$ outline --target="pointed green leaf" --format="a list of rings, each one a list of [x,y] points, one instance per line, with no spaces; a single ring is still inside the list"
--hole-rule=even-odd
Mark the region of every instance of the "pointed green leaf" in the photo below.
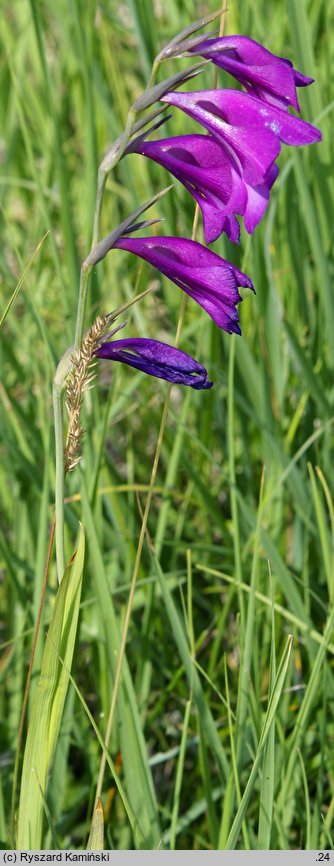
[[[17,846],[19,850],[37,850],[42,848],[43,834],[43,822],[45,810],[43,801],[46,795],[47,777],[51,767],[59,732],[69,680],[68,672],[71,668],[76,637],[81,591],[85,543],[83,530],[81,526],[77,552],[68,565],[58,590],[53,610],[44,652],[41,673],[34,697],[30,717],[23,764],[18,823]],[[64,660],[66,667],[60,664],[58,655]]]

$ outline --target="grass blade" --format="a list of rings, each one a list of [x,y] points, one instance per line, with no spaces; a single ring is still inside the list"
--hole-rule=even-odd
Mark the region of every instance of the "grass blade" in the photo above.
[[[104,849],[104,824],[102,803],[99,799],[96,805],[94,811],[90,834],[86,848],[86,850],[95,851],[100,851]]]
[[[70,670],[72,661],[77,630],[85,549],[84,534],[81,527],[78,548],[74,558],[66,570],[58,590],[54,606],[44,653],[41,673],[32,704],[24,757],[18,823],[17,846],[20,850],[37,850],[42,848],[43,836],[44,803],[42,799],[46,796],[47,776],[51,767],[60,727],[69,680],[68,671],[59,665],[58,654],[66,663],[66,668]]]
[[[271,728],[274,725],[279,702],[282,692],[289,662],[292,645],[292,637],[289,637],[277,672],[273,690],[271,694],[253,765],[240,805],[234,820],[225,846],[225,850],[234,850],[236,846],[241,828],[255,783],[262,757],[263,751],[269,736]]]

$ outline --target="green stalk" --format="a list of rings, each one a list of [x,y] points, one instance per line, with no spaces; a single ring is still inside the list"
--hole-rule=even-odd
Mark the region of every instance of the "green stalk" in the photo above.
[[[76,324],[75,334],[74,351],[81,346],[83,336],[85,313],[86,307],[88,286],[91,268],[90,266],[86,267],[84,262],[81,268],[80,282],[79,291]]]
[[[234,379],[235,357],[235,342],[236,338],[233,334],[230,339],[230,346],[228,376],[228,451],[229,473],[231,504],[231,509],[233,524],[233,540],[235,564],[235,571],[238,589],[239,606],[241,617],[241,624],[244,625],[244,601],[239,587],[243,581],[242,572],[240,534],[236,485],[235,462],[235,438],[234,415]]]
[[[117,163],[120,159],[128,142],[128,139],[123,147],[115,148],[116,154],[112,160],[112,151],[109,151],[99,167],[98,174],[97,188],[92,237],[91,252],[98,241],[100,233],[101,218],[104,193],[109,172]],[[79,348],[82,341],[84,330],[84,325],[88,288],[92,265],[88,265],[85,260],[82,265],[81,269],[75,333],[74,350]],[[108,166],[104,165],[108,161]]]
[[[122,157],[132,135],[136,114],[134,110],[130,107],[125,131],[106,154],[99,167],[98,174],[96,200],[95,205],[91,251],[99,241],[103,200],[107,179],[110,172],[117,164]],[[80,282],[75,333],[74,351],[80,346],[82,341],[88,288],[92,265],[86,264],[86,259],[81,268]]]
[[[101,164],[98,171],[98,175],[97,188],[95,209],[94,216],[93,231],[92,242],[91,249],[97,243],[99,239],[101,219],[103,198],[105,190],[108,173]]]
[[[55,503],[56,525],[55,535],[56,537],[56,555],[58,582],[60,583],[65,570],[64,531],[64,448],[63,425],[63,407],[62,388],[54,380],[53,387],[53,403],[55,436],[56,470]]]

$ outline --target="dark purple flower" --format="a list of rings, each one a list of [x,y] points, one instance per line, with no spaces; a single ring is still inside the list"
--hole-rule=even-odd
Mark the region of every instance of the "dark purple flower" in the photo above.
[[[290,105],[298,111],[300,110],[297,97],[296,87],[303,87],[312,83],[313,79],[302,74],[295,70],[291,61],[273,54],[251,38],[244,36],[230,36],[210,39],[205,39],[199,44],[188,50],[192,53],[199,54],[231,74],[252,94],[278,107],[285,109]]]
[[[164,343],[154,340],[142,338],[108,341],[103,342],[96,353],[98,357],[127,364],[153,376],[175,383],[189,386],[197,390],[210,389],[213,383],[208,380],[208,375],[205,367],[183,351]]]
[[[219,326],[229,333],[234,332],[240,334],[239,317],[236,306],[242,299],[238,291],[238,286],[253,288],[251,280],[237,268],[210,250],[195,241],[174,237],[132,238],[124,237],[115,242],[115,247],[129,251],[146,260],[175,283],[202,306]]]
[[[309,144],[321,140],[321,134],[318,129],[281,109],[239,91],[229,89],[183,93],[169,93],[163,97],[163,101],[180,108],[204,126],[223,146],[245,181],[252,186],[265,185],[268,173],[280,152],[281,142],[291,145]]]
[[[234,172],[229,159],[224,150],[212,137],[193,134],[149,142],[141,139],[131,150],[146,156],[162,165],[180,181],[194,197],[202,211],[205,241],[210,245],[224,230],[232,242],[238,242],[240,233],[239,224],[234,213],[244,214],[247,203],[247,193],[245,185],[239,175]]]

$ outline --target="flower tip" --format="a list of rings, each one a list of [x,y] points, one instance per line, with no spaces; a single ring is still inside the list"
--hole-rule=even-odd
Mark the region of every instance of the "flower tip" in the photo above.
[[[197,390],[208,390],[212,388],[214,383],[208,379],[208,375],[206,370],[205,369],[205,374],[202,376],[198,376],[196,380],[196,378],[194,378],[194,383],[192,387]]]
[[[312,77],[307,76],[301,73],[297,70],[294,70],[294,76],[295,84],[300,87],[304,86],[308,86],[312,84],[316,80]]]
[[[323,138],[321,130],[317,127],[310,124],[308,124],[309,129],[308,132],[308,139],[307,144],[312,144],[321,142]]]

